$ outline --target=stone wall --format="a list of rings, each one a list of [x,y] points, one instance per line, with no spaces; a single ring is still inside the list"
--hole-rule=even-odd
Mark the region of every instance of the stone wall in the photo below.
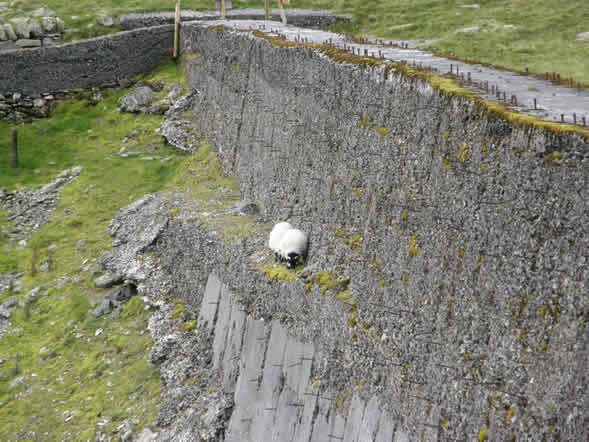
[[[0,94],[12,99],[13,94],[17,93],[34,98],[37,94],[62,92],[78,88],[84,89],[117,85],[120,80],[132,79],[138,75],[149,72],[159,66],[170,56],[173,43],[173,24],[139,29],[67,44],[56,47],[16,50],[0,54]]]
[[[293,335],[316,344],[321,356],[316,367],[322,383],[335,391],[353,392],[360,384],[363,396],[377,395],[389,413],[414,437],[464,440],[475,438],[488,429],[491,439],[548,438],[587,440],[587,347],[588,169],[587,140],[574,135],[515,127],[465,99],[441,93],[422,80],[406,77],[402,72],[337,63],[318,51],[301,47],[282,48],[247,33],[223,31],[194,23],[182,28],[189,84],[195,89],[194,122],[214,144],[227,171],[238,175],[244,197],[258,203],[269,221],[288,219],[310,233],[311,246],[308,266],[334,276],[346,290],[336,299],[325,296],[310,282],[267,283],[265,278],[251,274],[238,258],[206,255],[210,261],[197,263],[189,258],[208,247],[188,225],[171,227],[158,248],[174,281],[176,294],[198,308],[201,298],[194,290],[215,266],[249,309],[260,317],[279,318]]]

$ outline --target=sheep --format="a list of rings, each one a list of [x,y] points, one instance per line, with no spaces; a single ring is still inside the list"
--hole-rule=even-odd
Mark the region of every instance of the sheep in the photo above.
[[[297,265],[302,264],[306,257],[308,244],[308,238],[305,233],[298,229],[290,229],[283,234],[280,246],[280,252],[286,263],[287,268],[294,269]]]
[[[274,252],[276,260],[282,261],[284,258],[280,251],[280,247],[282,238],[285,232],[289,230],[293,229],[293,227],[290,223],[286,222],[278,222],[273,228],[269,236],[268,244],[270,249]]]

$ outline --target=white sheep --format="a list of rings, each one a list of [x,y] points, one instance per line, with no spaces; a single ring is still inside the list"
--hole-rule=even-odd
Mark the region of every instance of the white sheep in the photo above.
[[[302,264],[306,257],[308,244],[308,238],[305,233],[298,229],[290,229],[283,234],[280,246],[280,252],[286,263],[287,268],[294,269],[297,265]]]
[[[280,247],[283,236],[286,231],[293,229],[293,227],[290,223],[286,222],[278,222],[273,228],[270,234],[268,243],[269,247],[274,253],[276,259],[282,261],[284,258],[280,251]]]

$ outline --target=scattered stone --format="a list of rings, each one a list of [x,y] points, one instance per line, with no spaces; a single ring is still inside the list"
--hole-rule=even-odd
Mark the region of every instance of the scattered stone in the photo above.
[[[477,33],[481,31],[481,28],[477,26],[474,27],[464,28],[456,32],[467,33]]]
[[[17,36],[21,39],[27,39],[27,40],[31,38],[31,30],[28,24],[26,23],[16,23],[16,27],[15,31]]]
[[[90,315],[91,314],[96,317],[100,317],[108,314],[112,312],[115,307],[113,302],[109,299],[104,299],[99,307],[95,308],[95,309],[90,311]]]
[[[232,207],[228,209],[227,214],[230,215],[247,216],[256,215],[260,213],[260,209],[257,204],[248,200],[243,200],[238,202]]]
[[[180,96],[181,96],[183,91],[182,87],[178,82],[171,84],[168,89],[167,97],[172,100],[174,100]]]
[[[109,16],[100,16],[96,18],[96,22],[101,25],[107,27],[111,27],[114,25],[114,21],[113,17]]]
[[[512,24],[505,24],[503,27],[504,29],[509,30],[516,30],[517,28],[517,26]]]
[[[17,17],[10,19],[10,22],[14,23],[15,25],[20,24],[25,24],[29,22],[29,19],[25,17]]]
[[[154,442],[158,439],[158,435],[157,433],[153,433],[149,428],[144,428],[141,432],[137,434],[136,441],[137,442]]]
[[[59,33],[63,33],[65,30],[65,23],[61,18],[57,17],[56,18],[56,22],[57,30]]]
[[[476,4],[464,4],[460,6],[462,7],[460,8],[476,9],[480,9],[480,5]]]
[[[5,32],[8,39],[9,40],[15,41],[18,38],[11,24],[7,23],[6,22],[3,26]]]
[[[99,317],[110,313],[116,309],[116,318],[122,310],[122,305],[137,293],[136,285],[130,284],[126,284],[122,286],[115,288],[105,295],[100,306],[90,312],[93,316]]]
[[[46,32],[50,33],[54,33],[57,32],[57,22],[55,18],[56,17],[43,17],[42,22],[43,28]]]
[[[79,240],[76,245],[76,249],[79,253],[80,252],[84,251],[87,243],[87,240]],[[88,193],[87,191],[86,193]]]
[[[166,104],[158,104],[149,107],[144,110],[144,114],[149,114],[162,115],[166,113],[169,108],[170,107]]]
[[[31,16],[34,17],[54,17],[57,15],[55,11],[42,7],[40,8],[35,10],[28,14]]]
[[[32,37],[37,38],[43,37],[44,33],[43,26],[42,28],[41,24],[36,21],[31,21],[28,25],[30,34]]]
[[[104,328],[100,328],[96,330],[95,335],[95,336],[99,336],[101,333],[102,335],[103,329]]]
[[[9,41],[0,42],[0,51],[8,51],[18,49],[18,46],[11,40],[7,40]],[[2,103],[0,103],[0,110],[5,109],[5,110],[9,110],[12,108],[8,107],[9,108],[3,107],[7,105]]]
[[[41,98],[35,98],[33,102],[34,107],[43,107],[45,104],[45,100]]]
[[[9,389],[11,390],[23,384],[24,384],[24,380],[25,378],[24,376],[20,376],[12,381],[9,385]]]
[[[107,272],[107,273],[100,277],[95,280],[95,286],[98,288],[109,288],[123,281],[123,277],[120,275],[111,273]]]
[[[56,45],[55,41],[53,39],[49,38],[44,38],[42,41],[42,45],[45,47],[55,47]]]
[[[400,30],[410,28],[414,25],[412,23],[408,23],[406,24],[398,25],[390,27],[389,29],[392,30]]]
[[[11,313],[10,311],[2,307],[0,307],[0,319],[4,319],[5,320],[10,319]]]
[[[146,86],[141,87],[137,87],[122,98],[119,103],[119,111],[122,112],[137,113],[141,111],[141,108],[146,106],[157,99],[157,98],[152,89]]]
[[[142,154],[144,152],[125,152],[120,155],[120,156],[124,158],[132,157],[136,157]]]
[[[7,310],[12,308],[16,306],[18,303],[17,298],[14,296],[10,296],[3,302],[0,308],[3,308]]]
[[[27,293],[27,294],[24,299],[27,304],[32,302],[38,298],[41,287],[39,286],[37,286]]]
[[[576,35],[576,40],[581,41],[588,40],[589,38],[589,31],[587,32],[580,33]]]

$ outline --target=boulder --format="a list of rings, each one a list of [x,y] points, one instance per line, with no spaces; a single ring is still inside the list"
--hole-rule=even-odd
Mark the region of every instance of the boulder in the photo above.
[[[16,29],[15,31],[18,38],[23,39],[30,39],[31,37],[31,30],[28,24],[26,23],[16,23]]]
[[[576,40],[582,41],[587,40],[589,40],[589,31],[587,32],[580,33],[576,35]]]
[[[41,47],[41,40],[31,39],[20,39],[16,41],[16,45],[21,48],[30,48]]]
[[[43,17],[42,20],[42,25],[44,30],[48,33],[56,33],[57,31],[57,23],[55,17]]]
[[[9,41],[10,40],[14,41],[18,38],[11,24],[7,23],[6,22],[3,26],[3,27]]]
[[[114,25],[114,21],[113,17],[109,16],[100,16],[96,18],[96,22],[101,25],[107,27],[111,27]]]
[[[35,21],[31,21],[28,25],[29,26],[29,30],[31,37],[36,38],[42,37],[44,35],[44,31],[43,28],[39,22]]]
[[[61,18],[57,17],[54,19],[56,20],[57,32],[62,33],[65,31],[65,23]]]
[[[146,107],[157,98],[152,89],[146,86],[138,87],[133,90],[122,98],[119,103],[119,111],[122,112],[136,113],[141,112],[142,108]]]

